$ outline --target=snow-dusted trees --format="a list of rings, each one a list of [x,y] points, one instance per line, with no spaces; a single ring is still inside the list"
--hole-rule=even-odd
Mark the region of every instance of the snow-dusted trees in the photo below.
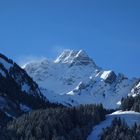
[[[105,115],[106,111],[103,109],[102,105],[81,105],[83,106],[68,108],[60,108],[41,110],[35,111],[25,115],[14,121],[8,125],[8,131],[10,131],[15,132],[15,136],[11,136],[14,138],[19,140],[85,140],[89,134],[92,130],[93,125],[97,124],[101,121],[105,119]]]
[[[107,129],[104,129],[102,134],[101,136],[101,140],[140,140],[140,125],[135,124],[134,126],[130,128],[131,127],[128,127],[126,123],[119,118],[115,118],[112,122],[111,126],[106,128]]]

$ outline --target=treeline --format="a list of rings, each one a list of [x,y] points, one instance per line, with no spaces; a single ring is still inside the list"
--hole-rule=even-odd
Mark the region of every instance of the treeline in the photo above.
[[[137,97],[128,96],[127,98],[123,99],[122,98],[121,105],[121,109],[124,111],[128,110],[132,110],[138,112],[140,112],[140,95],[135,96]]]
[[[130,128],[126,123],[123,119],[123,121],[119,118],[115,118],[112,122],[111,126],[106,128],[107,129],[104,129],[100,139],[103,140],[140,140],[140,125],[134,124],[135,125]]]
[[[3,140],[85,140],[90,133],[91,133],[93,126],[97,124],[105,119],[106,111],[103,107],[102,105],[82,105],[78,107],[68,108],[64,108],[62,107],[60,108],[40,110],[31,112],[28,114],[24,115],[18,119],[13,121],[9,124],[8,124],[7,128],[3,130],[6,134],[1,135],[0,139]]]

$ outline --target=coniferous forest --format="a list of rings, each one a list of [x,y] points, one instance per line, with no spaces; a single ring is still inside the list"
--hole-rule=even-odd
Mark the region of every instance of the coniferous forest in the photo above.
[[[62,107],[42,110],[33,111],[28,114],[24,115],[16,120],[12,121],[13,122],[8,123],[8,125],[1,130],[0,140],[52,140],[85,140],[87,137],[91,132],[94,125],[96,125],[105,119],[106,111],[103,107],[102,105],[82,105],[78,107],[66,108]]]

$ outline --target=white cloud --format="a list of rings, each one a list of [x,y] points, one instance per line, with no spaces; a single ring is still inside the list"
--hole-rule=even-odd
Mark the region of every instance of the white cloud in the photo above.
[[[29,55],[25,55],[21,56],[17,59],[18,64],[21,66],[22,66],[30,62],[39,61],[40,61],[47,58],[48,60],[52,61],[58,57],[64,50],[70,50],[65,47],[61,46],[53,46],[55,47],[51,47],[48,52],[49,53],[44,55],[46,56],[43,56],[44,54],[41,56],[36,56],[33,54]]]
[[[27,56],[20,56],[18,59],[18,64],[21,66],[25,65],[27,63],[36,61],[40,61],[46,58],[43,56],[37,56],[29,55]]]

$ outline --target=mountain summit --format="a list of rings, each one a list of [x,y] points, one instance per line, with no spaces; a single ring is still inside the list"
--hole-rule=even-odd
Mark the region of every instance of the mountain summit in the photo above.
[[[67,63],[79,65],[84,64],[82,65],[87,65],[91,63],[95,65],[95,64],[92,59],[90,59],[88,55],[87,55],[85,51],[82,50],[78,51],[70,50],[66,50],[64,51],[60,54],[60,56],[53,62],[58,63]]]
[[[122,74],[117,74],[112,70],[105,70],[97,66],[93,60],[87,55],[85,51],[81,50],[80,51],[68,50],[64,50],[57,59],[53,61],[49,61],[46,59],[38,62],[34,62],[26,64],[24,69],[25,69],[30,76],[38,83],[43,94],[52,102],[57,102],[61,103],[65,105],[75,105],[84,104],[101,103],[107,108],[114,108],[112,109],[119,107],[122,97],[126,97],[129,94],[133,94],[134,89],[136,89],[135,87],[138,82],[138,79],[132,78],[133,79],[128,79],[127,77]]]

